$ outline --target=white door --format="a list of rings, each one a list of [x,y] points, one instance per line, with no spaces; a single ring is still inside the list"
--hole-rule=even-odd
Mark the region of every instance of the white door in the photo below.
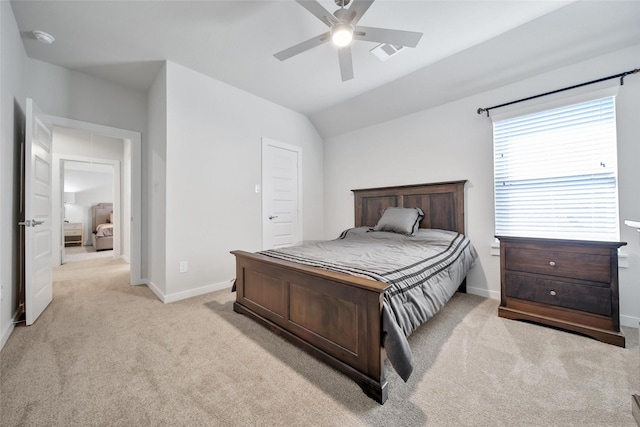
[[[24,221],[20,223],[25,229],[25,304],[26,324],[31,326],[52,300],[52,240],[51,205],[52,186],[51,157],[52,127],[31,99],[27,98],[24,170]]]
[[[302,239],[300,198],[301,148],[263,138],[262,145],[262,178],[263,194],[262,201],[263,249],[271,249],[288,246],[298,243]]]

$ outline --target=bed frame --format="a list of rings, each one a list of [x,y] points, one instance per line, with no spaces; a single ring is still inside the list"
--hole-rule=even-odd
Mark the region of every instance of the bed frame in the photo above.
[[[384,283],[294,263],[244,251],[232,251],[236,258],[236,299],[233,310],[248,316],[320,360],[337,369],[355,381],[367,395],[383,404],[389,395],[384,366],[386,354],[381,344],[382,325],[381,316],[384,292],[388,285]],[[386,207],[419,207],[426,213],[419,228],[439,228],[464,233],[464,180],[431,184],[352,190],[355,196],[355,226],[375,226]],[[464,281],[459,290],[465,291]]]
[[[92,242],[94,247],[97,251],[113,249],[113,236],[103,237],[97,237],[95,233],[98,225],[110,222],[110,216],[113,211],[113,203],[100,203],[92,206]]]

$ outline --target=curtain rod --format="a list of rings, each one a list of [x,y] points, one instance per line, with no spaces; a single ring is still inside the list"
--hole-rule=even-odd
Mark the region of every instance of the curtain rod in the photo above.
[[[477,109],[477,114],[481,114],[486,111],[487,117],[489,117],[489,111],[495,109],[518,103],[561,92],[572,89],[578,88],[584,86],[589,85],[616,78],[620,78],[620,85],[624,85],[624,79],[627,75],[639,73],[640,72],[640,68],[639,68],[614,75],[567,87],[536,95],[521,99],[498,105],[490,107]]]

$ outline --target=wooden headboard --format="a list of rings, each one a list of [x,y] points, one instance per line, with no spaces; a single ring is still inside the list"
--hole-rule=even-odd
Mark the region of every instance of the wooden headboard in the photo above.
[[[110,215],[113,211],[113,203],[100,203],[92,206],[92,232],[95,232],[98,225],[101,224],[110,223],[109,219]]]
[[[420,228],[434,228],[455,231],[464,234],[464,187],[466,180],[448,182],[388,187],[352,190],[355,196],[355,226],[375,226],[387,207],[418,207],[422,209],[426,217],[420,222]]]

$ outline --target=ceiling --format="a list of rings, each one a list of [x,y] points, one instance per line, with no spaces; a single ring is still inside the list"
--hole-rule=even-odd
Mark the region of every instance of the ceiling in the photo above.
[[[113,164],[106,164],[90,162],[80,161],[64,160],[64,170],[67,171],[73,170],[74,171],[89,172],[107,174],[113,174]]]
[[[308,116],[324,138],[426,108],[540,72],[640,42],[640,1],[523,1],[519,0],[431,1],[376,0],[358,25],[424,32],[418,47],[406,49],[382,63],[370,51],[376,43],[355,40],[352,45],[354,79],[341,82],[336,47],[327,43],[282,62],[273,57],[274,53],[327,31],[327,27],[293,0],[229,1],[48,1],[12,0],[12,6],[29,57],[87,73],[140,90],[148,90],[164,59],[169,60]],[[48,32],[57,39],[51,46],[39,43],[32,34],[33,29]],[[319,0],[324,7],[333,12],[338,8],[332,0]]]

